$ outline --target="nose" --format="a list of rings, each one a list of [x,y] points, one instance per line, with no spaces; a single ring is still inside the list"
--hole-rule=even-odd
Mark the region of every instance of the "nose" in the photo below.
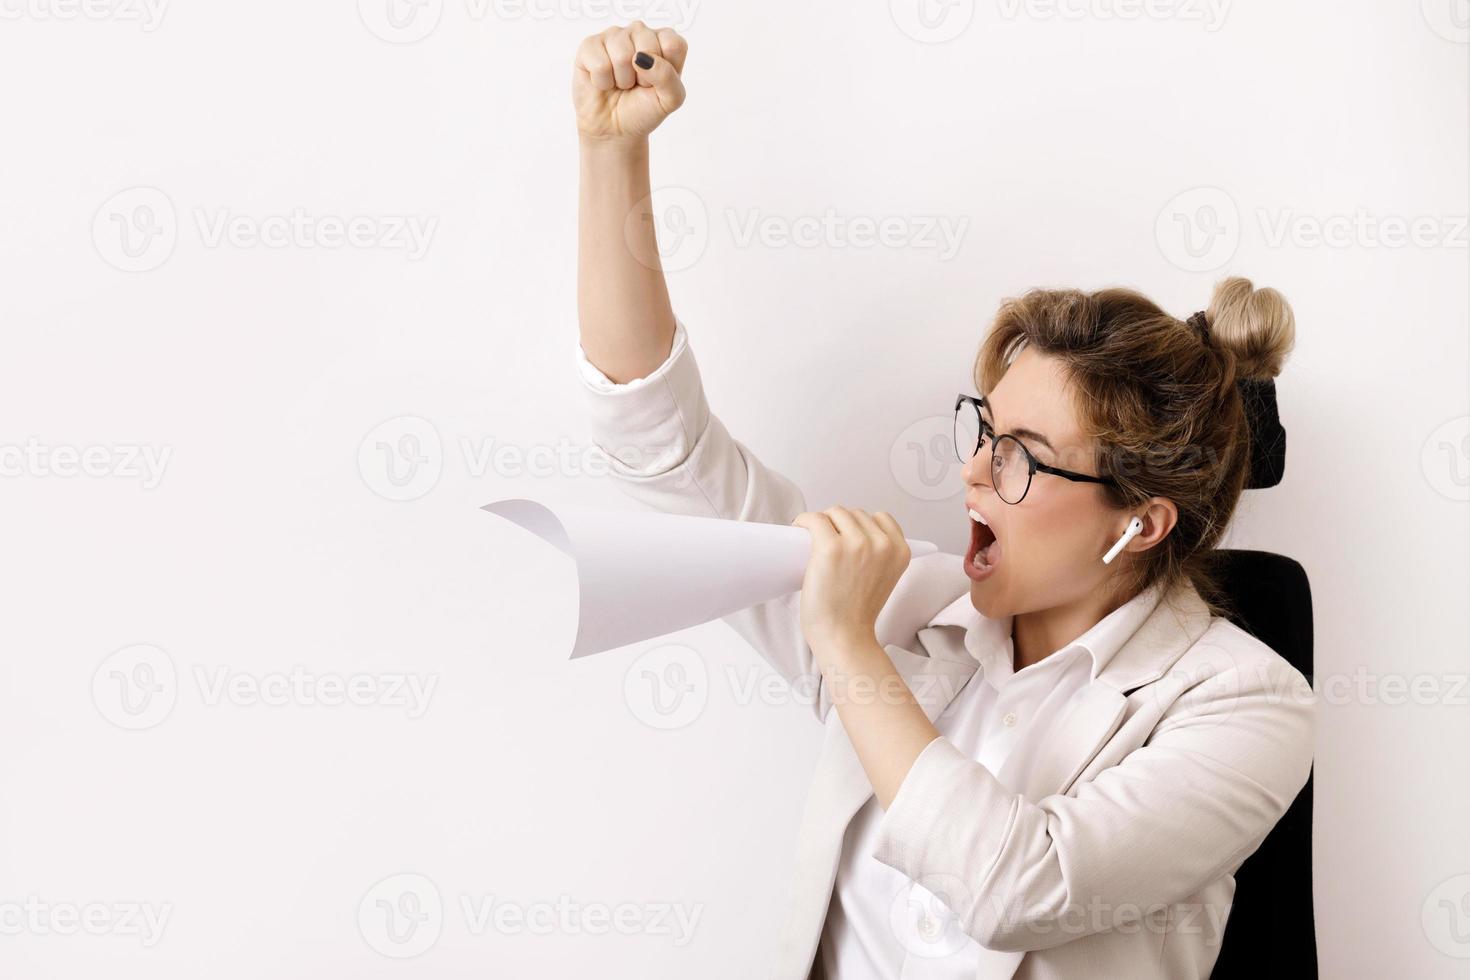
[[[966,487],[989,486],[991,467],[991,458],[989,440],[985,440],[985,444],[962,465],[962,479]]]

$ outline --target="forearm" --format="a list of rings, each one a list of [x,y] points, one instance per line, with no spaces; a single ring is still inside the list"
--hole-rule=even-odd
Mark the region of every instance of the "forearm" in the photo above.
[[[675,322],[660,261],[650,200],[648,140],[614,141],[583,138],[580,142],[579,254],[578,299],[581,345],[589,361],[615,383],[624,383],[651,373],[668,357],[675,330]]]
[[[877,639],[869,634],[858,637],[820,639],[812,645],[835,708],[882,807],[887,810],[920,752],[939,735]]]

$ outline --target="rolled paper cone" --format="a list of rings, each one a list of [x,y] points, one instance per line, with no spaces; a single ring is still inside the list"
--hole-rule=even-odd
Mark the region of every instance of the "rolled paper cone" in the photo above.
[[[573,659],[683,630],[801,589],[812,538],[806,529],[794,526],[666,514],[652,511],[624,511],[548,505],[532,500],[516,497],[484,505],[482,509],[508,520],[547,541],[574,560],[578,575],[579,617]],[[938,551],[931,542],[907,540],[914,558]]]

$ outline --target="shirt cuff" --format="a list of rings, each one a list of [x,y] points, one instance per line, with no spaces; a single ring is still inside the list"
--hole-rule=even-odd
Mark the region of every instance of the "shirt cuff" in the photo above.
[[[661,476],[684,464],[708,427],[711,418],[694,353],[683,324],[676,319],[676,329],[669,356],[657,369],[645,376],[622,384],[614,383],[592,365],[577,343],[576,360],[586,399],[591,440],[608,458],[613,475],[633,480]]]
[[[919,883],[934,875],[954,876],[966,870],[964,885],[970,889],[976,888],[992,869],[1016,817],[1016,797],[989,770],[956,748],[946,737],[934,738],[918,755],[880,821],[873,857]],[[961,907],[954,910],[964,917],[970,909]]]
[[[686,345],[686,332],[682,322],[676,318],[676,328],[669,355],[657,369],[649,374],[625,383],[614,383],[588,360],[579,341],[575,343],[575,355],[578,368],[582,378],[587,385],[597,391],[611,391],[636,388],[660,379],[668,373],[672,365]]]

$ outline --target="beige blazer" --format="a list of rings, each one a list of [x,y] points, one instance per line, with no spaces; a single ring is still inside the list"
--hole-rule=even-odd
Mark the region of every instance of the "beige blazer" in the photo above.
[[[957,926],[984,947],[977,978],[1188,978],[1209,976],[1235,889],[1233,873],[1259,845],[1305,784],[1312,762],[1315,697],[1306,679],[1271,649],[1209,611],[1192,587],[1164,595],[1128,641],[1101,667],[1049,730],[1030,770],[992,774],[940,737],[921,753],[884,817],[875,857],[944,896]],[[632,385],[608,390],[587,383],[593,441],[609,455],[613,475],[631,497],[665,512],[787,524],[806,508],[801,491],[735,440],[709,410],[691,346],[680,342],[657,372]],[[872,790],[827,694],[799,626],[799,596],[793,594],[726,618],[789,683],[809,694],[825,738],[800,829],[788,914],[771,975],[781,980],[820,977],[818,946],[848,824]],[[915,560],[900,580],[877,624],[880,642],[933,721],[979,667],[964,645],[964,630],[939,615],[970,587],[956,556],[940,553]]]

